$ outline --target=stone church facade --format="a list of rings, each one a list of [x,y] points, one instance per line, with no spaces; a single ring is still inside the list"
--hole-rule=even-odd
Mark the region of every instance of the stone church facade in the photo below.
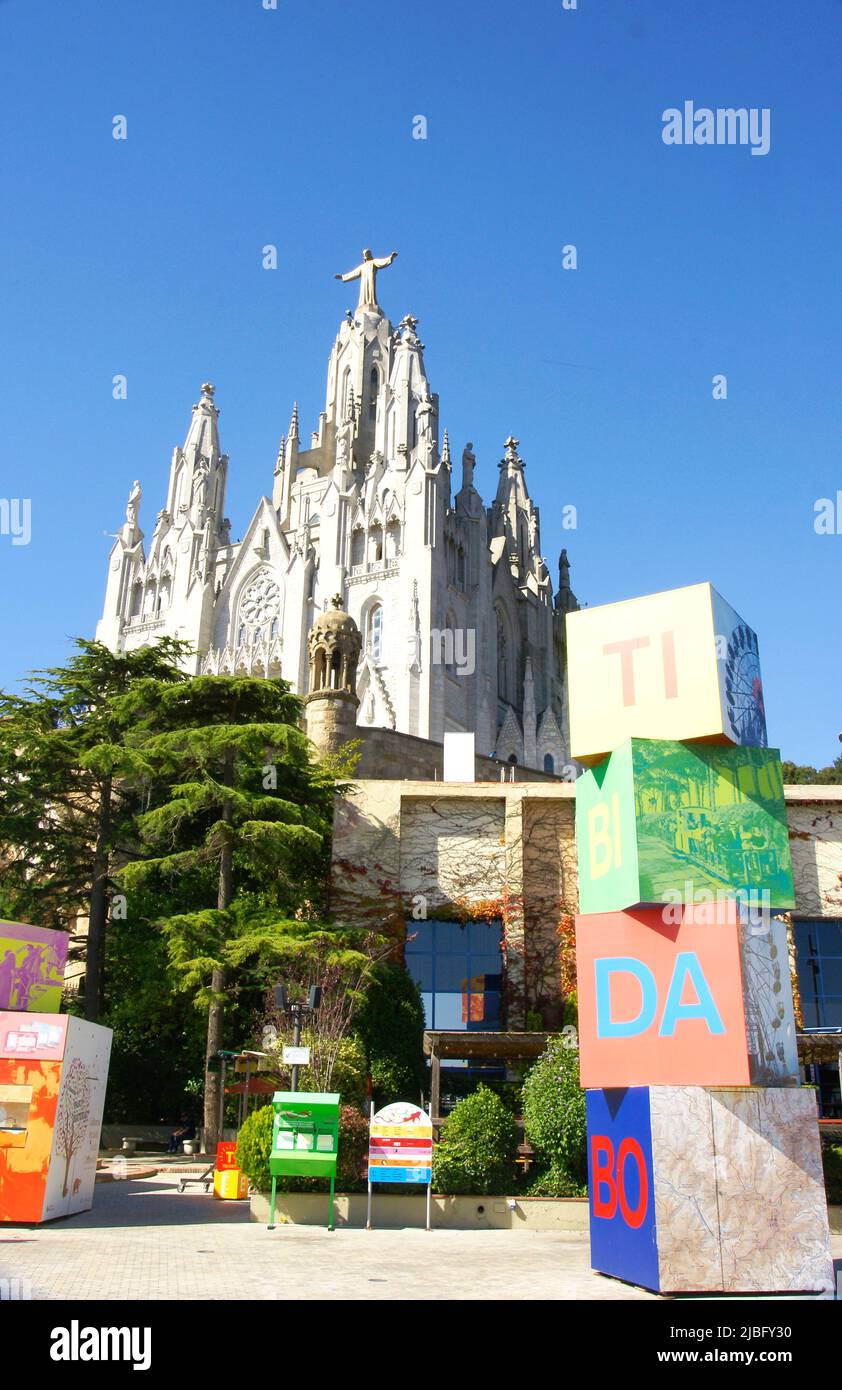
[[[307,446],[301,438],[297,406],[276,458],[271,494],[262,496],[241,541],[232,542],[224,505],[229,458],[221,451],[214,386],[203,385],[183,447],[173,450],[168,491],[147,546],[139,524],[141,489],[135,482],[109,562],[106,598],[96,637],[114,650],[128,650],[166,635],[182,638],[194,649],[191,672],[284,676],[303,697],[309,686],[308,633],[336,595],[363,635],[356,675],[357,723],[440,743],[446,731],[475,731],[477,752],[555,774],[568,762],[563,615],[576,606],[565,551],[560,557],[557,593],[541,553],[539,513],[530,496],[516,438],[507,439],[494,500],[486,507],[474,483],[476,459],[468,443],[456,477],[447,431],[440,433],[439,398],[430,388],[415,319],[408,314],[395,329],[376,302],[375,275],[385,264],[365,255],[363,264],[344,278],[361,278],[360,302],[341,324],[328,360],[325,406]]]

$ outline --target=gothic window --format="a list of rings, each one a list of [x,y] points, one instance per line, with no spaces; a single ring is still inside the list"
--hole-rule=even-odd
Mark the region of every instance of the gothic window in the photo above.
[[[452,610],[448,610],[446,618],[445,645],[445,668],[448,675],[455,678],[457,673],[455,654],[455,647],[457,623],[455,615]]]
[[[245,644],[247,637],[247,629],[245,624],[241,624],[238,633],[238,644],[241,645]]]
[[[351,557],[350,562],[352,566],[362,565],[364,562],[365,539],[363,530],[358,527],[353,530],[351,538]]]
[[[248,632],[252,633],[252,640],[256,641],[266,625],[279,618],[280,608],[280,590],[278,584],[269,572],[264,570],[258,573],[248,586],[240,600],[239,610],[240,622],[240,645],[246,641]]]
[[[346,367],[343,377],[341,400],[342,410],[342,421],[346,420],[348,416],[350,404],[351,384],[351,372],[350,367]]]
[[[373,424],[376,420],[377,410],[377,402],[379,390],[379,375],[377,367],[372,367],[370,375],[369,396],[369,419]]]
[[[376,526],[371,529],[369,541],[369,556],[370,562],[374,563],[381,562],[383,558],[383,532],[381,526]]]
[[[381,661],[382,649],[383,613],[381,604],[376,604],[369,610],[367,626],[367,650],[373,661],[377,662]]]
[[[395,434],[396,416],[394,406],[389,407],[387,419],[387,457],[392,460],[395,455]]]
[[[386,559],[396,559],[400,550],[400,540],[401,530],[400,525],[397,521],[393,521],[388,524],[386,535]]]
[[[465,590],[465,553],[464,549],[461,545],[457,548],[456,557],[456,581],[459,588],[463,591]]]
[[[141,613],[143,601],[143,584],[139,579],[133,586],[131,592],[130,617],[132,619],[138,618]]]
[[[498,608],[496,612],[497,626],[497,687],[498,699],[508,701],[509,679],[509,664],[507,639],[504,620],[501,612]]]
[[[272,620],[270,627],[270,639],[273,640],[277,638],[279,629],[278,619],[276,618]]]
[[[554,774],[554,759],[552,754],[546,753],[543,759],[543,770],[547,773]]]

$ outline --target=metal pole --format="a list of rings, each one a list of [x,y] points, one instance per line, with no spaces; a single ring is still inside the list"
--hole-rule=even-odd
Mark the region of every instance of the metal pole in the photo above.
[[[369,1154],[367,1174],[368,1179],[367,1184],[367,1209],[366,1230],[372,1230],[371,1218],[372,1212],[372,1184],[370,1170],[370,1166],[371,1156],[370,1152],[371,1146],[371,1124],[375,1115],[373,1090],[369,1098]]]
[[[426,1230],[431,1231],[431,1181],[427,1186],[426,1218]]]
[[[292,1005],[294,1027],[293,1046],[298,1047],[300,1043],[301,1023],[301,1005]],[[298,1064],[294,1064],[292,1068],[291,1081],[291,1092],[297,1091],[299,1070]]]
[[[224,1056],[221,1060],[220,1102],[219,1105],[219,1120],[218,1127],[220,1141],[224,1138],[224,1110],[225,1090],[226,1068],[226,1060]]]
[[[242,1123],[244,1123],[248,1116],[248,1108],[250,1084],[250,1075],[251,1057],[246,1057],[246,1075],[244,1095],[243,1114],[243,1119]]]
[[[273,1175],[272,1180],[271,1197],[269,1230],[275,1230],[275,1225],[276,1190],[277,1181],[277,1177]]]
[[[328,1228],[329,1232],[332,1232],[334,1228],[333,1219],[334,1199],[335,1175],[332,1174],[330,1180],[329,1216],[329,1223]]]

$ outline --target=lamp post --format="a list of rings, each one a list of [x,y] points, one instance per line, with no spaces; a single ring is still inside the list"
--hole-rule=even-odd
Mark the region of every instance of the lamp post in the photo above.
[[[305,1014],[314,1014],[320,1006],[322,991],[321,986],[312,986],[309,990],[307,1001],[290,1002],[286,985],[280,984],[274,988],[274,997],[277,1008],[283,1013],[289,1013],[293,1021],[293,1046],[297,1048],[300,1044],[302,1022]],[[295,1092],[298,1088],[299,1064],[293,1062],[290,1091]]]

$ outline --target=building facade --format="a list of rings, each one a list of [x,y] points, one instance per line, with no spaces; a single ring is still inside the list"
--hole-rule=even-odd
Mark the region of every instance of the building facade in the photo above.
[[[445,784],[393,779],[360,781],[336,806],[333,844],[331,905],[338,920],[363,927],[390,919],[405,936],[405,963],[422,992],[428,1029],[445,1031],[559,1029],[566,1020],[565,998],[576,985],[574,918],[579,906],[575,827],[575,782]],[[831,1124],[842,1118],[842,786],[796,786],[784,789],[797,905],[791,915],[791,965],[799,1027],[798,1044],[804,1079],[817,1086],[821,1118]]]
[[[561,552],[557,592],[541,552],[539,512],[528,492],[524,462],[511,435],[505,444],[494,501],[486,507],[474,483],[476,460],[470,442],[454,466],[447,431],[440,432],[439,397],[430,387],[416,319],[407,314],[395,328],[377,304],[375,274],[386,265],[366,253],[362,265],[344,277],[361,280],[360,302],[341,324],[328,360],[325,406],[307,445],[301,438],[297,406],[277,455],[270,494],[262,495],[241,541],[232,541],[224,506],[229,459],[221,450],[214,386],[204,384],[184,444],[172,454],[168,492],[147,545],[140,527],[141,486],[135,482],[109,561],[106,598],[96,636],[113,650],[129,650],[166,634],[188,640],[195,653],[189,665],[193,672],[284,676],[302,696],[309,692],[308,634],[337,594],[364,639],[356,677],[358,724],[441,743],[445,731],[475,731],[479,753],[555,774],[568,762],[563,615],[575,606],[566,552]]]

